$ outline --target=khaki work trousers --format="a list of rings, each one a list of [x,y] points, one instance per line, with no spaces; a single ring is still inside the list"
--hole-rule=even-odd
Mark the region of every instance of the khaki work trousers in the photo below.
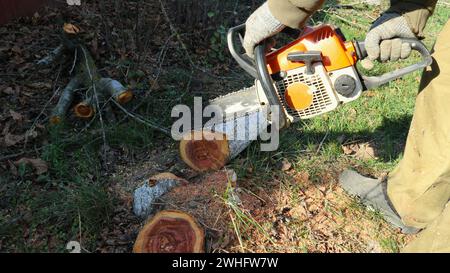
[[[400,163],[388,178],[388,195],[393,205],[406,225],[424,229],[419,233],[417,237],[404,248],[401,252],[450,252],[450,112],[450,21],[448,21],[438,37],[434,49],[433,57],[434,61],[432,66],[423,72],[418,96],[416,100],[415,109],[405,148],[404,156]]]

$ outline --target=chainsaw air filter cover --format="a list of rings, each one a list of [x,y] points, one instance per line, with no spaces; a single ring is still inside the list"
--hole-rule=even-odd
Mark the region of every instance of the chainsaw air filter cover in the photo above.
[[[332,110],[336,108],[338,104],[338,101],[334,93],[330,82],[322,64],[316,63],[314,67],[315,74],[307,74],[305,66],[287,72],[287,75],[284,79],[277,81],[275,85],[278,92],[278,95],[289,116],[293,116],[294,120],[310,118]],[[303,88],[298,88],[300,86]]]

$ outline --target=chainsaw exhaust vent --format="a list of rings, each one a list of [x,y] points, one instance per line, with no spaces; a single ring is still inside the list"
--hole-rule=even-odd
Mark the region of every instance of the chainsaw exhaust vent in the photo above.
[[[314,64],[315,74],[307,74],[304,67],[292,70],[288,72],[288,76],[281,80],[275,83],[280,100],[289,115],[293,117],[294,121],[301,119],[307,119],[333,110],[338,106],[338,101],[329,82],[327,79],[323,65],[319,64]],[[286,100],[286,93],[289,87],[297,83],[301,83],[309,87],[313,96],[312,103],[306,108],[302,110],[291,108]]]
[[[332,29],[328,28],[323,28],[317,31],[316,32],[314,36],[314,41],[317,42],[318,42],[325,39],[330,38],[334,34]]]

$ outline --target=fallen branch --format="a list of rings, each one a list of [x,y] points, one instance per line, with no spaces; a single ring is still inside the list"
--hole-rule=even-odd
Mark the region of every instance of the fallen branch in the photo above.
[[[133,94],[131,90],[124,87],[121,83],[116,80],[109,78],[103,78],[99,80],[99,86],[101,91],[102,89],[104,93],[107,93],[120,104],[124,104],[128,102],[133,98]]]
[[[73,109],[75,116],[86,119],[92,117],[96,114],[99,114],[100,122],[103,130],[104,126],[100,103],[101,99],[105,104],[109,102],[108,97],[111,97],[120,104],[124,104],[132,99],[133,95],[132,91],[124,87],[119,81],[109,78],[102,78],[95,64],[94,60],[86,47],[77,40],[77,35],[80,31],[79,28],[71,24],[64,24],[62,38],[63,43],[54,50],[45,58],[37,62],[40,64],[49,64],[65,52],[73,52],[74,60],[72,67],[71,74],[74,70],[74,76],[62,93],[58,103],[53,112],[50,122],[53,124],[59,123],[72,104],[74,93],[78,90],[88,90],[80,96],[86,98],[75,105]],[[111,107],[104,108],[110,110]]]
[[[45,57],[37,62],[38,65],[41,65],[46,66],[51,64],[58,60],[63,54],[66,49],[64,45],[62,44],[61,44],[53,50]]]

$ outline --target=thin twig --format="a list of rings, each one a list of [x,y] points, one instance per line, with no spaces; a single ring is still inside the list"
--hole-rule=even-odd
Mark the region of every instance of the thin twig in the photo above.
[[[241,238],[240,233],[236,224],[235,221],[234,217],[232,216],[232,212],[230,208],[229,213],[229,215],[231,219],[233,226],[239,242],[239,244],[241,248],[242,252],[245,252],[245,247],[244,249],[243,243]]]
[[[102,114],[100,110],[101,109],[100,107],[98,95],[96,89],[96,88],[92,74],[90,70],[89,63],[87,58],[87,54],[86,50],[83,46],[79,46],[83,52],[86,67],[91,83],[94,94],[95,101],[96,105],[97,110],[98,108],[98,113],[100,121],[102,132],[102,136],[105,147],[107,145],[106,138],[106,134],[104,128],[104,124]],[[106,154],[106,149],[102,149],[103,151],[103,159],[107,161]]]
[[[113,103],[126,114],[131,117],[137,121],[141,122],[143,124],[148,126],[165,134],[169,136],[171,136],[171,132],[167,129],[160,126],[150,121],[144,119],[136,114],[130,112],[117,102],[114,100],[112,100]]]
[[[0,157],[0,161],[8,160],[22,155],[24,154],[33,153],[31,152],[36,152],[43,149],[45,147],[43,146],[36,148],[32,151],[23,151],[18,153],[12,154],[11,154],[4,156]]]
[[[72,66],[69,72],[70,76],[73,72],[73,71],[75,68],[77,61],[77,54],[78,50],[75,50],[74,53],[74,58]]]
[[[360,24],[352,22],[346,19],[332,11],[327,11],[323,10],[323,12],[328,13],[333,16],[346,23],[361,30],[367,31],[368,28]]]

